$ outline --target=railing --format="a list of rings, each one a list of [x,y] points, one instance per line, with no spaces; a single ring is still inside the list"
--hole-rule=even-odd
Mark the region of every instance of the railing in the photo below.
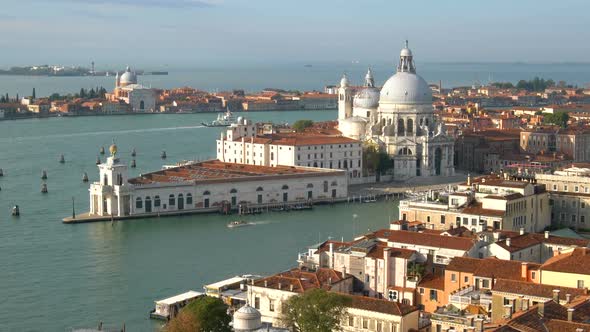
[[[450,263],[451,259],[446,257],[440,257],[436,256],[434,262],[438,264],[448,265]]]

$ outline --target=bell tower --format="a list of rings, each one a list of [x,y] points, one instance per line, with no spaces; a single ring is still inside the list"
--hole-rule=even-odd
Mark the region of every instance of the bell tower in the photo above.
[[[347,76],[344,74],[340,82],[340,86],[338,90],[338,119],[343,120],[352,116],[352,93]]]

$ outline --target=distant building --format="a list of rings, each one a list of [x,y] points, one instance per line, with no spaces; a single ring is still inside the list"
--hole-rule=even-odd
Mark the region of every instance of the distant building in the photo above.
[[[120,76],[117,72],[115,88],[113,93],[107,94],[106,98],[111,101],[123,101],[128,104],[129,104],[132,112],[154,112],[156,109],[155,101],[156,97],[153,89],[145,87],[139,84],[138,85],[137,74],[127,67],[125,72]]]
[[[217,141],[217,159],[223,162],[267,166],[303,166],[346,170],[350,178],[360,178],[362,174],[362,144],[357,140],[340,135],[338,131],[325,132],[317,132],[312,130],[301,133],[288,132],[257,135],[260,128],[249,120],[240,118],[237,122],[228,127],[225,133]]]
[[[590,224],[590,164],[574,164],[573,166],[561,169],[556,171],[552,174],[537,174],[535,177],[537,182],[545,185],[550,194],[550,203],[552,208],[551,217],[553,224],[565,226],[577,229],[588,229]]]
[[[473,179],[469,176],[467,182],[460,184],[457,189],[450,192],[439,192],[405,199],[400,202],[399,214],[401,220],[416,220],[425,222],[427,228],[444,230],[454,227],[463,226],[475,232],[480,232],[489,228],[497,230],[519,231],[522,227],[527,232],[540,232],[550,225],[551,207],[549,203],[549,195],[542,184],[536,184],[509,178],[507,174],[484,176]]]

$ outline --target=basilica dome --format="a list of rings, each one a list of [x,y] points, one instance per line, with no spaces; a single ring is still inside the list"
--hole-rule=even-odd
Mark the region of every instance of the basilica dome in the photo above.
[[[135,73],[131,71],[129,65],[126,69],[126,71],[121,75],[120,79],[120,83],[123,84],[137,84],[137,77]]]
[[[380,93],[378,89],[374,87],[365,87],[356,94],[353,99],[353,107],[364,108],[370,109],[377,108],[379,104]]]
[[[432,103],[432,92],[426,81],[417,74],[409,72],[398,72],[387,80],[383,86],[380,95],[380,102],[383,103],[410,104],[419,104]]]

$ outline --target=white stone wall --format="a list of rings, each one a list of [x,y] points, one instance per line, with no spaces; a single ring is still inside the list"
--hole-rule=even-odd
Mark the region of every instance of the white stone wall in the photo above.
[[[140,89],[134,89],[129,92],[129,103],[131,107],[133,112],[151,112],[155,110],[155,96],[153,90],[149,89],[142,88]],[[143,110],[141,106],[142,101],[143,103]]]

